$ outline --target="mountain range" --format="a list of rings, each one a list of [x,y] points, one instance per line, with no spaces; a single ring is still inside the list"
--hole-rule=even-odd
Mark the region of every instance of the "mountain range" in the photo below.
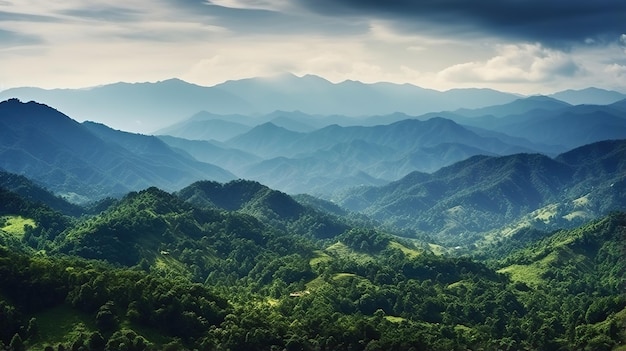
[[[0,100],[18,98],[24,101],[36,101],[55,107],[78,121],[90,120],[99,122],[116,129],[135,132],[152,133],[203,111],[215,114],[265,115],[278,110],[293,112],[298,111],[313,115],[343,115],[352,117],[386,115],[399,112],[411,115],[418,115],[435,111],[448,111],[463,108],[477,108],[507,103],[516,100],[521,96],[487,89],[455,89],[442,92],[418,87],[413,85],[384,83],[367,84],[355,81],[347,81],[335,84],[316,76],[309,75],[301,77],[287,74],[273,77],[245,79],[227,82],[210,87],[201,86],[174,79],[151,83],[118,83],[81,89],[65,89],[13,88],[0,92]],[[597,89],[569,91],[551,95],[556,98],[560,97],[572,104],[585,104],[610,103],[626,98],[625,94]]]
[[[575,226],[587,220],[626,206],[626,140],[593,143],[564,153],[553,159],[540,154],[518,154],[507,156],[475,156],[439,170],[431,174],[415,172],[397,181],[381,187],[363,187],[347,191],[333,200],[342,207],[365,214],[390,225],[426,233],[451,246],[460,245],[473,245],[486,239],[497,239],[509,235],[522,227],[533,226],[542,229],[552,229]]]
[[[300,113],[270,113],[266,118],[301,128],[296,131],[268,122],[254,126],[245,126],[255,118],[235,114],[240,133],[222,140],[193,140],[165,135],[158,137],[115,130],[101,123],[89,122],[79,123],[51,107],[34,102],[23,103],[13,98],[0,104],[0,123],[4,124],[1,146],[3,161],[0,166],[7,171],[24,175],[75,201],[86,201],[155,185],[169,191],[178,190],[194,181],[204,179],[223,181],[239,178],[255,180],[273,188],[292,194],[307,193],[329,198],[335,193],[357,186],[381,186],[401,178],[414,171],[430,173],[476,155],[501,156],[522,153],[541,153],[551,156],[582,145],[600,140],[626,138],[625,107],[623,101],[604,106],[590,105],[572,106],[547,97],[532,97],[478,110],[463,110],[441,114],[447,118],[434,115],[404,119],[389,124],[368,126],[340,125],[334,124],[316,129],[302,126],[317,117]],[[191,118],[192,125],[175,124],[182,131],[199,132],[198,136],[215,127],[214,122],[223,121],[216,115],[200,114]],[[393,118],[408,117],[401,114],[392,114]],[[513,111],[517,115],[506,115],[507,111]]]
[[[224,181],[236,178],[233,174],[216,166],[198,161],[192,157],[173,150],[156,137],[132,134],[113,130],[103,125],[91,123],[81,124],[52,108],[35,102],[23,103],[16,99],[0,102],[0,167],[6,171],[23,175],[59,194],[79,202],[123,194],[131,190],[156,185],[172,190],[181,188],[196,180],[209,178]]]

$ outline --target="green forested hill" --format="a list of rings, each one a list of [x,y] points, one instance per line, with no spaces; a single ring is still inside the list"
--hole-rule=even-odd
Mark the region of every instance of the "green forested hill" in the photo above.
[[[363,187],[354,189],[338,196],[338,202],[345,207],[371,216],[388,224],[429,233],[435,239],[452,246],[473,244],[489,238],[506,236],[518,228],[531,227],[556,229],[560,227],[573,227],[593,218],[607,214],[610,210],[622,210],[626,208],[626,162],[626,140],[617,140],[590,144],[560,155],[554,159],[538,154],[521,154],[499,157],[477,156],[444,168],[432,174],[414,173],[398,181],[382,187]]]
[[[242,180],[236,180],[224,184],[208,181],[197,182],[177,192],[177,196],[190,203],[200,207],[208,207],[248,214],[273,227],[295,234],[320,239],[325,239],[335,237],[349,228],[347,221],[325,211],[317,210],[309,206],[303,205],[287,194],[269,188],[257,182]]]
[[[54,235],[38,235],[34,241],[4,222],[0,234],[14,239],[0,242],[0,344],[15,350],[71,349],[98,350],[405,350],[414,349],[437,350],[499,349],[504,350],[610,350],[626,343],[626,294],[623,289],[626,279],[624,252],[626,213],[615,213],[576,229],[530,235],[510,250],[484,250],[481,258],[435,256],[427,244],[410,242],[373,228],[351,226],[329,239],[289,230],[293,214],[311,215],[307,206],[297,207],[287,196],[252,182],[239,181],[226,184],[198,183],[186,190],[204,199],[185,202],[179,195],[153,188],[131,193],[98,214],[73,219],[56,212],[57,223],[44,222],[20,195],[5,190],[0,208],[7,219],[35,226],[44,234],[54,227]],[[283,204],[296,206],[286,212],[280,211]]]

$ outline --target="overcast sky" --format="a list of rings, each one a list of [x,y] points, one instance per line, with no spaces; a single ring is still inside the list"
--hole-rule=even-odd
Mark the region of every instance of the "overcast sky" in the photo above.
[[[525,94],[549,93],[570,88],[577,89],[593,86],[626,92],[626,0],[274,0],[0,0],[0,90],[20,86],[37,86],[47,88],[78,88],[117,82],[142,82],[178,78],[201,85],[210,86],[228,80],[290,72],[298,75],[315,74],[334,82],[350,79],[366,82],[384,81],[410,84],[441,90],[466,87],[486,87]]]

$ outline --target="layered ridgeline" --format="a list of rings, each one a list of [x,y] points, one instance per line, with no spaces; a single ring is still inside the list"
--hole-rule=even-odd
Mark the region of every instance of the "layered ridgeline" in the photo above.
[[[204,87],[174,79],[153,83],[119,83],[83,89],[59,89],[47,90],[35,88],[16,88],[0,92],[0,99],[17,98],[27,101],[34,100],[56,107],[72,116],[100,122],[117,129],[147,133],[166,127],[201,111],[219,114],[242,114],[249,115],[270,113],[276,110],[291,111],[302,111],[306,113],[327,115],[340,114],[356,116],[393,113],[399,111],[411,114],[416,114],[464,107],[473,108],[505,103],[516,99],[515,95],[487,89],[458,89],[442,92],[406,84],[402,85],[387,83],[368,84],[352,81],[335,84],[316,76],[297,77],[289,73],[278,77],[255,78],[230,81],[211,87]]]
[[[346,119],[339,116],[313,116],[302,113],[277,112],[255,117],[236,115],[221,116],[233,120],[219,120],[216,115],[203,113],[191,119],[192,124],[177,126],[187,138],[213,138],[208,130],[222,133],[220,140],[193,140],[170,136],[155,137],[114,130],[102,124],[91,122],[79,124],[56,110],[34,103],[23,104],[14,99],[3,103],[0,109],[0,121],[5,127],[6,138],[0,140],[0,168],[27,176],[52,190],[79,203],[154,185],[170,191],[178,190],[194,181],[204,179],[222,181],[239,178],[256,180],[271,187],[291,194],[306,193],[329,198],[334,193],[356,186],[367,185],[380,186],[399,179],[414,171],[430,173],[475,155],[505,155],[540,152],[552,156],[584,143],[613,138],[626,138],[625,108],[623,101],[607,106],[573,106],[545,97],[533,97],[514,101],[508,104],[454,112],[418,117],[430,119],[421,120],[399,113],[387,116],[350,118],[352,124],[378,121],[391,123],[366,126],[341,126],[334,124],[319,128],[312,127],[314,119],[322,125],[334,120],[338,123]],[[272,121],[253,126],[266,118]],[[447,118],[473,126],[464,126]]]
[[[609,105],[572,105],[549,97],[536,96],[516,100],[506,104],[473,109],[461,109],[451,112],[436,112],[414,117],[403,113],[359,117],[310,115],[300,112],[276,111],[262,116],[220,115],[203,112],[158,132],[169,145],[184,150],[200,160],[213,163],[230,170],[243,178],[254,179],[275,188],[291,193],[307,192],[327,197],[334,192],[355,185],[381,185],[385,182],[397,180],[413,171],[432,172],[475,155],[508,155],[521,152],[540,153],[552,156],[586,144],[604,140],[626,138],[626,108],[623,100]]]
[[[196,180],[207,179],[225,181],[236,178],[233,174],[219,167],[202,162],[172,149],[157,138],[115,131],[104,126],[91,123],[81,124],[52,108],[35,102],[23,103],[15,99],[0,102],[0,168],[13,173],[22,174],[53,191],[78,202],[114,195],[124,194],[130,190],[137,190],[150,186],[158,186],[170,190],[180,189]]]
[[[3,188],[0,203],[0,342],[14,350],[42,350],[48,346],[58,349],[115,350],[183,349],[246,350],[292,349],[297,350],[402,350],[411,348],[432,350],[507,349],[511,350],[572,349],[610,350],[626,341],[623,331],[626,324],[625,264],[623,255],[626,215],[617,212],[573,230],[537,234],[524,240],[520,248],[487,247],[482,254],[488,265],[475,259],[435,256],[424,246],[411,244],[383,231],[355,226],[338,216],[320,212],[319,208],[334,208],[318,202],[318,211],[285,195],[252,182],[239,181],[223,184],[200,182],[173,194],[154,188],[130,193],[98,214],[70,218],[32,197],[28,199]],[[295,224],[306,216],[321,224],[319,235]],[[35,214],[44,212],[56,217],[55,225],[41,220]]]
[[[476,156],[430,174],[415,172],[400,180],[381,187],[363,187],[351,190],[336,198],[337,203],[348,209],[360,212],[391,225],[402,228],[408,228],[431,235],[434,239],[451,246],[464,246],[484,240],[497,240],[512,234],[518,229],[526,227],[546,228],[571,227],[614,210],[626,209],[626,140],[600,142],[581,147],[560,155],[553,159],[539,154],[519,154],[501,157],[485,156]]]
[[[228,168],[242,178],[256,180],[271,187],[290,193],[328,194],[357,185],[381,185],[400,178],[415,170],[430,172],[477,154],[501,155],[533,151],[528,142],[523,145],[505,142],[493,136],[481,136],[449,120],[441,118],[433,118],[426,121],[408,119],[387,125],[342,127],[337,125],[328,126],[311,132],[296,132],[269,122],[259,125],[240,135],[220,143],[203,140],[187,140],[170,137],[159,137],[167,144],[185,151],[200,160],[214,163],[221,167]]]

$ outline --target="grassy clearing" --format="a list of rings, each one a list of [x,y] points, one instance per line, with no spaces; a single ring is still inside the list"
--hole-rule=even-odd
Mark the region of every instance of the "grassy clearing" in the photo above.
[[[541,268],[534,265],[512,265],[499,270],[498,269],[498,273],[502,273],[510,275],[512,281],[520,281],[525,283],[530,286],[537,287],[545,281],[541,277],[545,270]]]
[[[315,250],[314,252],[315,256],[309,262],[309,264],[312,268],[320,264],[325,262],[332,261],[332,257],[320,250]]]
[[[433,253],[434,254],[438,256],[442,256],[446,254],[447,253],[447,249],[444,247],[440,245],[429,243],[429,248]]]
[[[351,273],[338,273],[333,276],[333,280],[339,280],[346,279],[351,277],[355,277],[358,275]]]
[[[400,250],[404,253],[404,255],[410,258],[418,256],[421,254],[418,250],[412,249],[405,246],[397,242],[393,241],[391,241],[388,246],[391,248],[396,248]]]
[[[322,277],[318,277],[314,279],[305,284],[306,290],[308,290],[313,291],[318,289],[324,285],[326,283]]]
[[[34,220],[20,216],[4,216],[0,219],[0,223],[4,223],[0,229],[10,234],[20,238],[24,236],[25,232],[24,228],[25,224],[34,228],[37,226]]]
[[[388,321],[394,323],[400,323],[406,321],[406,319],[401,317],[395,316],[385,316],[384,318]]]
[[[353,250],[341,242],[338,242],[323,250],[330,254],[329,257],[335,256],[336,257],[347,258],[357,262],[363,262],[370,261],[374,259],[371,255],[364,253],[358,252]]]
[[[574,205],[576,208],[581,207],[588,205],[589,201],[590,194],[588,194],[584,196],[576,199],[572,201]]]
[[[592,217],[588,212],[580,210],[581,211],[575,211],[564,216],[562,217],[565,219],[569,221],[570,221],[577,219],[590,220]]]
[[[545,223],[549,223],[551,218],[555,217],[557,215],[558,211],[558,205],[556,204],[551,204],[532,212],[531,215],[534,219],[540,220],[544,222]]]
[[[167,273],[171,272],[182,275],[187,276],[190,274],[186,266],[174,258],[168,255],[160,255],[155,258],[154,264],[153,268],[161,272]]]

